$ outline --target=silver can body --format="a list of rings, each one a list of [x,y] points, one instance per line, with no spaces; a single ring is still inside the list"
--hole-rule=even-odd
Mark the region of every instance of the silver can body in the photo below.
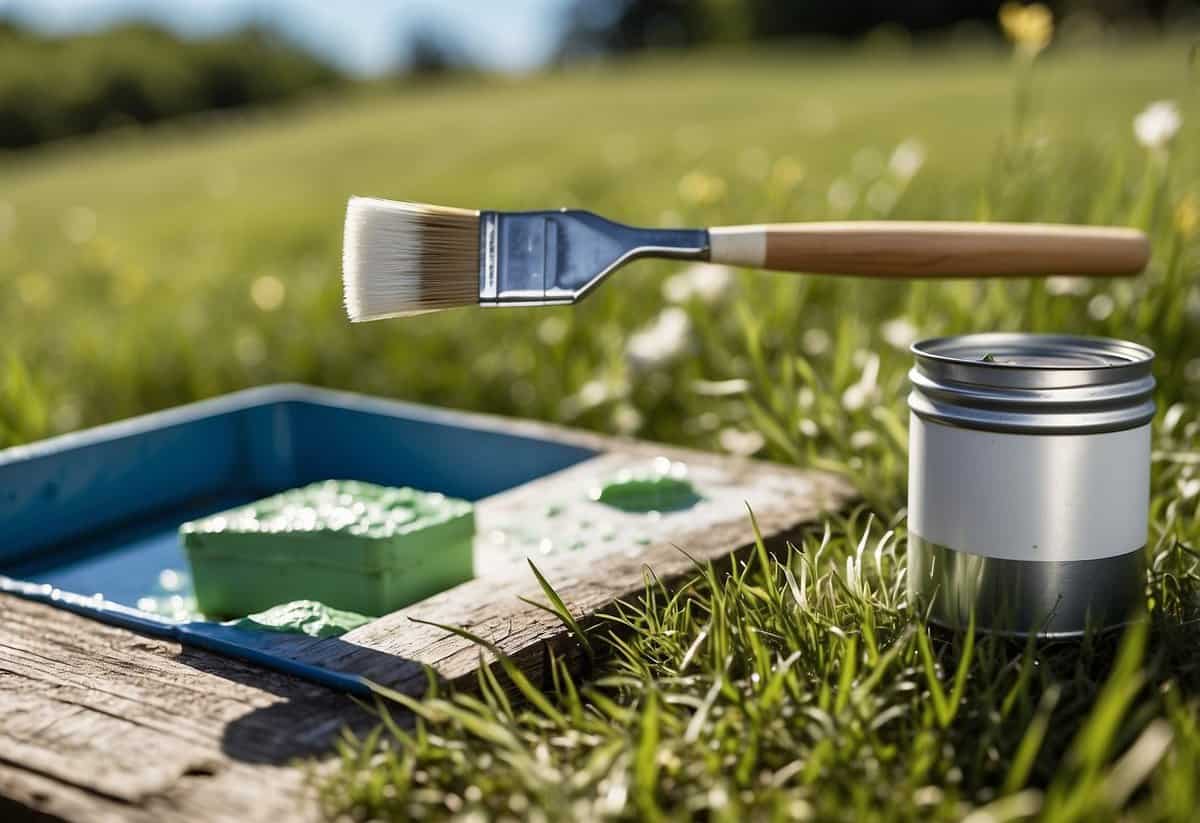
[[[1136,344],[1113,340],[1050,335],[979,334],[914,343],[910,416],[908,587],[911,600],[928,608],[931,620],[953,627],[966,627],[973,615],[978,628],[1018,635],[1067,636],[1124,622],[1143,596],[1150,476],[1150,421],[1154,413],[1151,351]]]

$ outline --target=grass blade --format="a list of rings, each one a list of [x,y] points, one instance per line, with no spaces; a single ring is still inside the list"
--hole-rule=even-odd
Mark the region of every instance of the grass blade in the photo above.
[[[645,704],[642,711],[640,723],[640,732],[634,764],[635,803],[641,819],[652,821],[661,819],[662,815],[656,801],[658,765],[657,760],[660,739],[659,716],[659,697],[656,689],[651,686],[647,689]]]
[[[1053,686],[1043,693],[1037,712],[1026,731],[1015,753],[1003,786],[1003,793],[1016,793],[1026,785],[1049,726],[1050,719],[1060,694],[1060,688]]]
[[[527,559],[528,564],[551,606],[547,607],[525,597],[519,598],[524,602],[543,609],[557,616],[581,644],[590,663],[594,661],[594,652],[589,639],[560,597],[531,559]]]
[[[566,724],[565,718],[549,701],[543,693],[532,684],[516,664],[494,644],[465,629],[422,619],[410,617],[412,621],[444,630],[484,647],[493,654],[511,681],[527,700],[555,723],[561,726]]]

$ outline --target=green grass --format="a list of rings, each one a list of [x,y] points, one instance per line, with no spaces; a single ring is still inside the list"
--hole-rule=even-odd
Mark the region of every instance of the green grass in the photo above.
[[[1052,52],[1035,67],[1032,119],[1019,131],[1012,120],[1015,74],[1008,55],[984,50],[922,54],[708,55],[516,81],[364,94],[295,111],[104,139],[11,158],[0,169],[0,278],[12,287],[1,305],[0,442],[15,442],[262,382],[296,380],[533,417],[842,470],[864,491],[865,509],[824,523],[787,557],[703,570],[678,593],[648,583],[643,601],[613,612],[588,640],[598,660],[590,678],[559,677],[545,693],[529,684],[518,706],[486,675],[477,694],[437,695],[412,706],[421,722],[346,743],[343,759],[322,780],[329,813],[402,818],[476,812],[520,818],[751,818],[1008,820],[1036,814],[1050,820],[1194,820],[1200,786],[1200,672],[1195,652],[1200,605],[1200,450],[1200,289],[1196,232],[1175,214],[1198,193],[1197,117],[1186,38]],[[1160,353],[1147,623],[1121,635],[1037,646],[929,632],[903,601],[906,341],[913,336],[1004,328],[1104,334],[1146,342]],[[340,217],[350,193],[493,208],[580,206],[651,225],[866,217],[1052,220],[1141,225],[1153,234],[1151,269],[1135,281],[981,281],[898,284],[740,272],[716,304],[694,294],[675,309],[687,313],[682,347],[638,345],[631,336],[663,313],[669,264],[637,264],[574,310],[466,312],[351,328],[340,315]],[[1186,121],[1166,160],[1135,144],[1130,120],[1148,101],[1178,99]],[[895,147],[917,139],[927,160],[910,182],[887,167]]]

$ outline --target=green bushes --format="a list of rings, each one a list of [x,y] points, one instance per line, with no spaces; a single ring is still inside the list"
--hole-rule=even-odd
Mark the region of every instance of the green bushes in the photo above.
[[[214,39],[185,41],[164,30],[145,25],[122,26],[99,34],[67,38],[44,38],[0,24],[0,148],[22,148],[61,137],[86,134],[117,125],[152,122],[187,113],[277,101],[314,88],[339,82],[342,78],[334,69],[258,30],[248,29]]]

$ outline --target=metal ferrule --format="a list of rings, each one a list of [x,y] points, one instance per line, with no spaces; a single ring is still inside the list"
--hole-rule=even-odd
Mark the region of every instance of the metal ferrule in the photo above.
[[[953,626],[965,626],[973,610],[979,627],[1016,634],[1063,635],[1120,622],[1141,598],[1149,500],[1150,420],[1154,415],[1151,350],[1137,344],[1093,338],[1014,334],[986,334],[921,341],[912,347],[918,363],[911,373],[909,495],[909,590],[912,597],[928,605],[932,619]]]
[[[577,303],[618,267],[634,259],[647,256],[697,260],[709,258],[708,230],[635,228],[614,222],[586,211],[565,209],[558,211],[514,212],[480,212],[480,305],[549,305]]]

